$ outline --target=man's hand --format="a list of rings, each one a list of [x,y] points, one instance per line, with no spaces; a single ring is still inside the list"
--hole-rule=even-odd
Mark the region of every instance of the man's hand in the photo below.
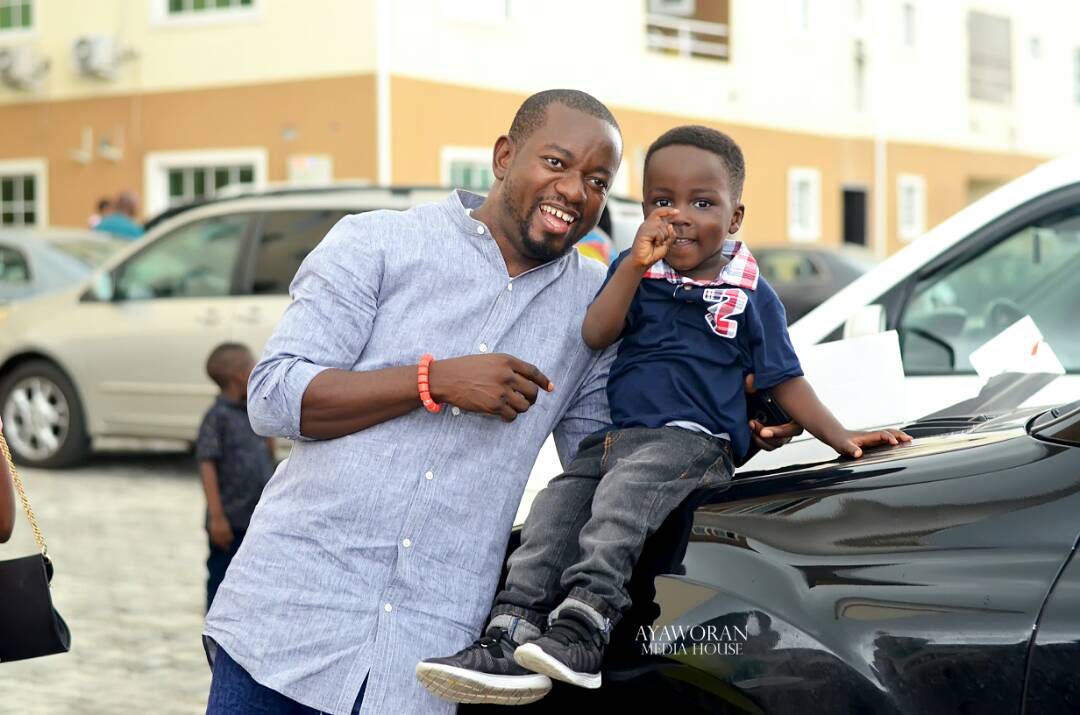
[[[646,270],[658,261],[664,258],[675,238],[675,229],[667,220],[678,215],[679,211],[669,207],[665,207],[652,211],[639,228],[632,245],[629,258],[633,266],[642,270]]]
[[[224,514],[210,515],[209,526],[209,537],[212,544],[223,551],[228,551],[234,539],[234,534],[228,521]]]
[[[863,453],[862,447],[872,447],[887,444],[895,446],[901,443],[912,442],[912,437],[897,429],[885,429],[876,431],[865,432],[849,431],[834,443],[830,444],[839,454],[857,458],[861,457]]]
[[[804,431],[803,427],[793,421],[780,425],[765,425],[756,420],[749,420],[753,443],[759,448],[766,451],[771,451],[788,443],[793,437],[801,435]],[[755,392],[754,383],[754,373],[748,373],[745,378],[745,391],[751,394]]]
[[[537,367],[508,354],[486,355],[475,355],[433,361],[429,371],[430,391],[434,400],[440,403],[445,402],[464,410],[497,416],[511,423],[518,415],[527,411],[535,402],[540,388],[552,393],[554,385]]]

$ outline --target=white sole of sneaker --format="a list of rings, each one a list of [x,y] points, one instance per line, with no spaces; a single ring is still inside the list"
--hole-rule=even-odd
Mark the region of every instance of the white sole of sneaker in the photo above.
[[[426,689],[435,695],[452,702],[474,704],[520,705],[534,702],[542,698],[552,689],[551,679],[542,674],[520,675],[492,675],[441,664],[420,662],[415,667],[416,676]]]
[[[598,689],[601,685],[601,674],[580,673],[572,670],[531,642],[518,647],[514,652],[514,659],[520,665],[534,672],[587,689]]]

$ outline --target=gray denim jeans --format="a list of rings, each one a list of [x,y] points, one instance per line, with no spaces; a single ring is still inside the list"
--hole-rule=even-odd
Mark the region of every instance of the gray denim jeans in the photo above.
[[[606,637],[631,602],[625,587],[647,538],[656,531],[673,510],[696,489],[725,487],[732,476],[733,466],[729,441],[677,427],[619,429],[583,440],[578,454],[563,474],[552,480],[536,497],[523,529],[521,546],[511,555],[505,588],[497,595],[489,623],[507,628],[512,638],[522,643],[535,639],[562,608],[572,607],[589,615]]]

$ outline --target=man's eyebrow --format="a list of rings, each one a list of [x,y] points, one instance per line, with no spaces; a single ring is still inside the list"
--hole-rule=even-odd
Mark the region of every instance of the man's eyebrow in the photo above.
[[[544,148],[542,149],[555,151],[562,154],[569,159],[574,160],[574,155],[571,151],[560,145],[554,143],[550,143],[541,148]]]

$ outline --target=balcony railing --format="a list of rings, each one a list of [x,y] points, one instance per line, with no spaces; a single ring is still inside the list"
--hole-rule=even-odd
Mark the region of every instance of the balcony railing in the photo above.
[[[648,49],[675,54],[684,57],[701,57],[724,60],[729,57],[728,24],[691,19],[663,14],[651,13],[646,15],[646,45]]]

